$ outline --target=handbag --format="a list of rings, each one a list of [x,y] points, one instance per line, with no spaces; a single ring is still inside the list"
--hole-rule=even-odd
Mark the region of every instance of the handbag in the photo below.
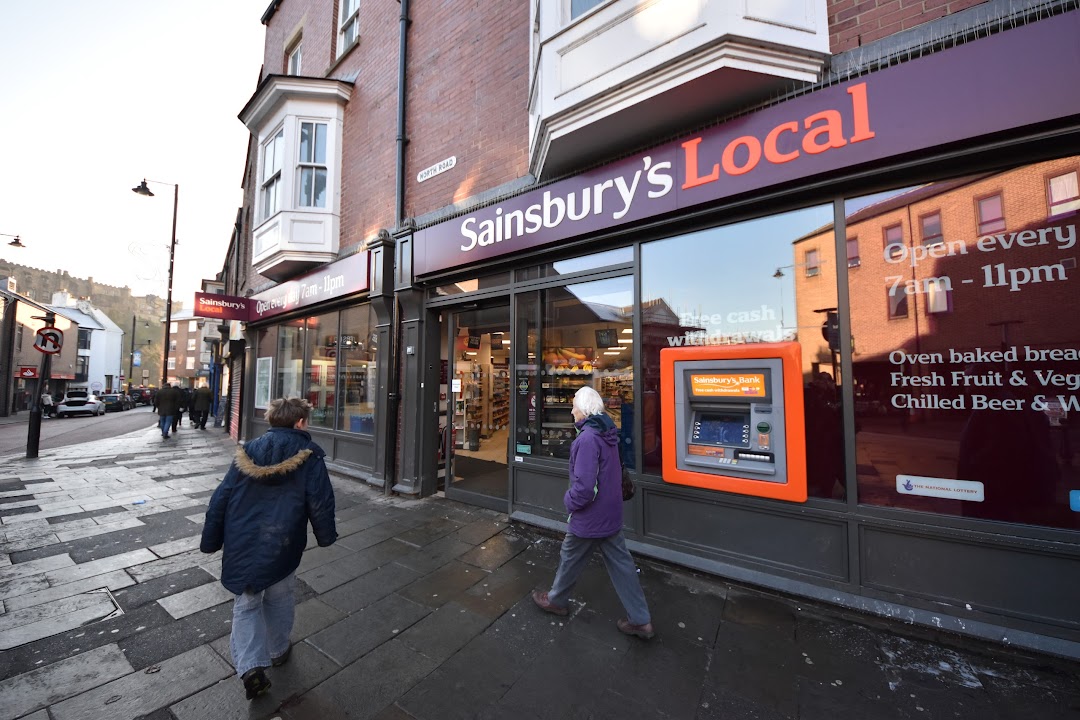
[[[632,499],[635,495],[636,489],[628,469],[622,464],[620,459],[621,470],[622,496],[624,502]]]

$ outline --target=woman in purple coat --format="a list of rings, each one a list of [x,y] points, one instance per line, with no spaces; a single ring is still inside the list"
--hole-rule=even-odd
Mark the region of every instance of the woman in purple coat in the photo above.
[[[569,468],[571,484],[564,497],[564,505],[569,513],[568,530],[562,545],[560,563],[551,589],[547,592],[533,591],[533,600],[543,610],[561,616],[569,615],[569,594],[595,549],[600,548],[606,569],[628,617],[616,621],[620,632],[647,640],[653,637],[654,631],[647,603],[640,585],[633,559],[626,547],[622,532],[622,511],[621,464],[619,454],[619,431],[605,412],[602,399],[592,387],[583,387],[575,394],[572,412],[578,434],[571,447]]]

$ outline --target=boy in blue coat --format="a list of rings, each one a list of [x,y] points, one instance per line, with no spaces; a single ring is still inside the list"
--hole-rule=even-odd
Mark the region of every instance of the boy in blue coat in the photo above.
[[[295,574],[307,541],[307,527],[309,520],[319,546],[331,546],[337,539],[334,495],[324,460],[325,453],[305,430],[312,405],[299,397],[272,400],[264,417],[271,426],[266,433],[237,450],[235,461],[210,500],[201,539],[201,552],[212,553],[224,547],[221,582],[235,596],[231,640],[231,650],[237,673],[241,677],[249,700],[266,692],[271,684],[264,670],[287,662],[291,649],[289,638],[293,627]]]

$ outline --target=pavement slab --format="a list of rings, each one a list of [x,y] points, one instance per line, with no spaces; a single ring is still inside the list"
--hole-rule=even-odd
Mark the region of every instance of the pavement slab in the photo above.
[[[322,601],[344,613],[353,613],[410,584],[424,576],[419,573],[395,562],[392,562],[320,595]]]
[[[449,658],[487,628],[493,622],[490,618],[471,612],[453,601],[441,606],[400,635],[400,641],[413,650],[440,664]]]
[[[232,669],[207,646],[201,646],[142,671],[133,673],[100,686],[52,706],[50,710],[54,720],[129,720],[171,705],[212,685],[232,674]]]
[[[110,616],[119,610],[107,592],[96,591],[0,615],[0,650],[7,650],[69,630]]]
[[[528,542],[509,533],[503,533],[488,539],[488,540],[460,556],[460,560],[486,570],[494,570],[525,550],[528,545]]]
[[[380,645],[404,631],[430,613],[430,609],[396,595],[391,595],[309,637],[306,641],[342,666],[352,663]]]
[[[111,591],[118,590],[135,584],[134,580],[121,569],[92,576],[66,583],[49,587],[5,600],[5,605],[8,612],[45,604],[80,595],[88,592],[105,588]]]
[[[206,609],[234,599],[234,594],[227,590],[218,582],[214,581],[203,585],[161,598],[157,602],[176,619],[180,619]]]
[[[10,720],[71,697],[132,672],[132,668],[117,645],[109,644],[8,679],[0,682],[0,720]]]
[[[433,609],[437,608],[459,596],[462,592],[487,579],[489,573],[476,567],[455,560],[446,564],[399,591],[399,595],[419,604],[425,605]]]
[[[197,550],[193,550],[128,568],[128,572],[140,583],[205,564],[209,561],[216,561],[220,565],[221,551],[209,555]]]

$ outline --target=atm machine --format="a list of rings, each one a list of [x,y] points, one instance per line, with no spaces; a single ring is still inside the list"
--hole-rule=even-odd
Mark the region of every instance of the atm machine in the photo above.
[[[660,357],[663,476],[664,482],[801,503],[807,500],[807,484],[801,348],[797,342],[663,348]]]

